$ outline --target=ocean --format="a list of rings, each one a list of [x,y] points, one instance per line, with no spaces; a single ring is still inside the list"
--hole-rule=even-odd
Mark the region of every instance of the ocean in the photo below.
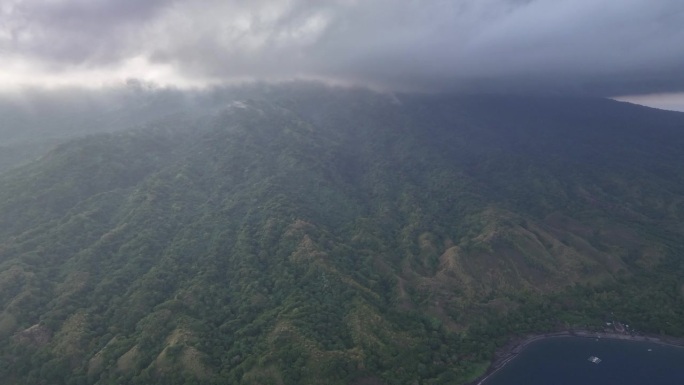
[[[664,345],[649,342],[571,337],[555,337],[534,342],[529,345],[515,358],[500,370],[485,380],[484,385],[641,385],[684,385],[684,348]],[[590,362],[589,357],[598,357],[601,361],[597,363]]]

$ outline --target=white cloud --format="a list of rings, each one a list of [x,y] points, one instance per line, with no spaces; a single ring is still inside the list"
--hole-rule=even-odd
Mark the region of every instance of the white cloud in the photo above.
[[[652,94],[642,95],[622,96],[614,98],[614,99],[642,105],[650,107],[668,110],[684,112],[684,93],[668,93],[666,94]]]

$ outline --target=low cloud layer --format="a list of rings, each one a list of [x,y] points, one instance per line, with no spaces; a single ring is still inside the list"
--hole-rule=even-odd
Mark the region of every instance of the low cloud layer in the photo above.
[[[684,91],[684,2],[678,0],[340,0],[317,1],[309,0],[202,0],[8,0],[0,6],[0,85],[40,81],[63,83],[97,83],[133,77],[169,84],[192,85],[249,79],[276,80],[299,78],[312,78],[398,89],[473,91],[521,91],[592,94],[606,96],[630,94]]]

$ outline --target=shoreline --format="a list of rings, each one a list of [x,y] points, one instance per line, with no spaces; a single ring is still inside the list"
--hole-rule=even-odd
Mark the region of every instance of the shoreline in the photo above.
[[[563,331],[546,333],[514,338],[504,346],[496,350],[494,354],[494,359],[485,373],[466,385],[482,385],[490,377],[506,366],[508,363],[514,359],[530,344],[544,339],[566,337],[615,339],[639,342],[650,342],[662,345],[684,348],[684,338],[678,338],[666,336],[646,335],[638,335],[622,334],[614,332],[594,332],[586,330],[565,330]]]

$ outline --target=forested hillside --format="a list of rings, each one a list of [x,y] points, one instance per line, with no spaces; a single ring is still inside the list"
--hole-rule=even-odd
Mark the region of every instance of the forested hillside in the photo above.
[[[311,84],[251,88],[206,98],[213,107],[164,119],[134,130],[88,136],[63,143],[36,161],[0,174],[0,374],[7,384],[448,384],[468,382],[485,370],[495,347],[517,334],[576,327],[599,327],[610,313],[646,332],[684,335],[684,115],[600,99],[495,96],[389,95],[362,90],[329,88]]]

